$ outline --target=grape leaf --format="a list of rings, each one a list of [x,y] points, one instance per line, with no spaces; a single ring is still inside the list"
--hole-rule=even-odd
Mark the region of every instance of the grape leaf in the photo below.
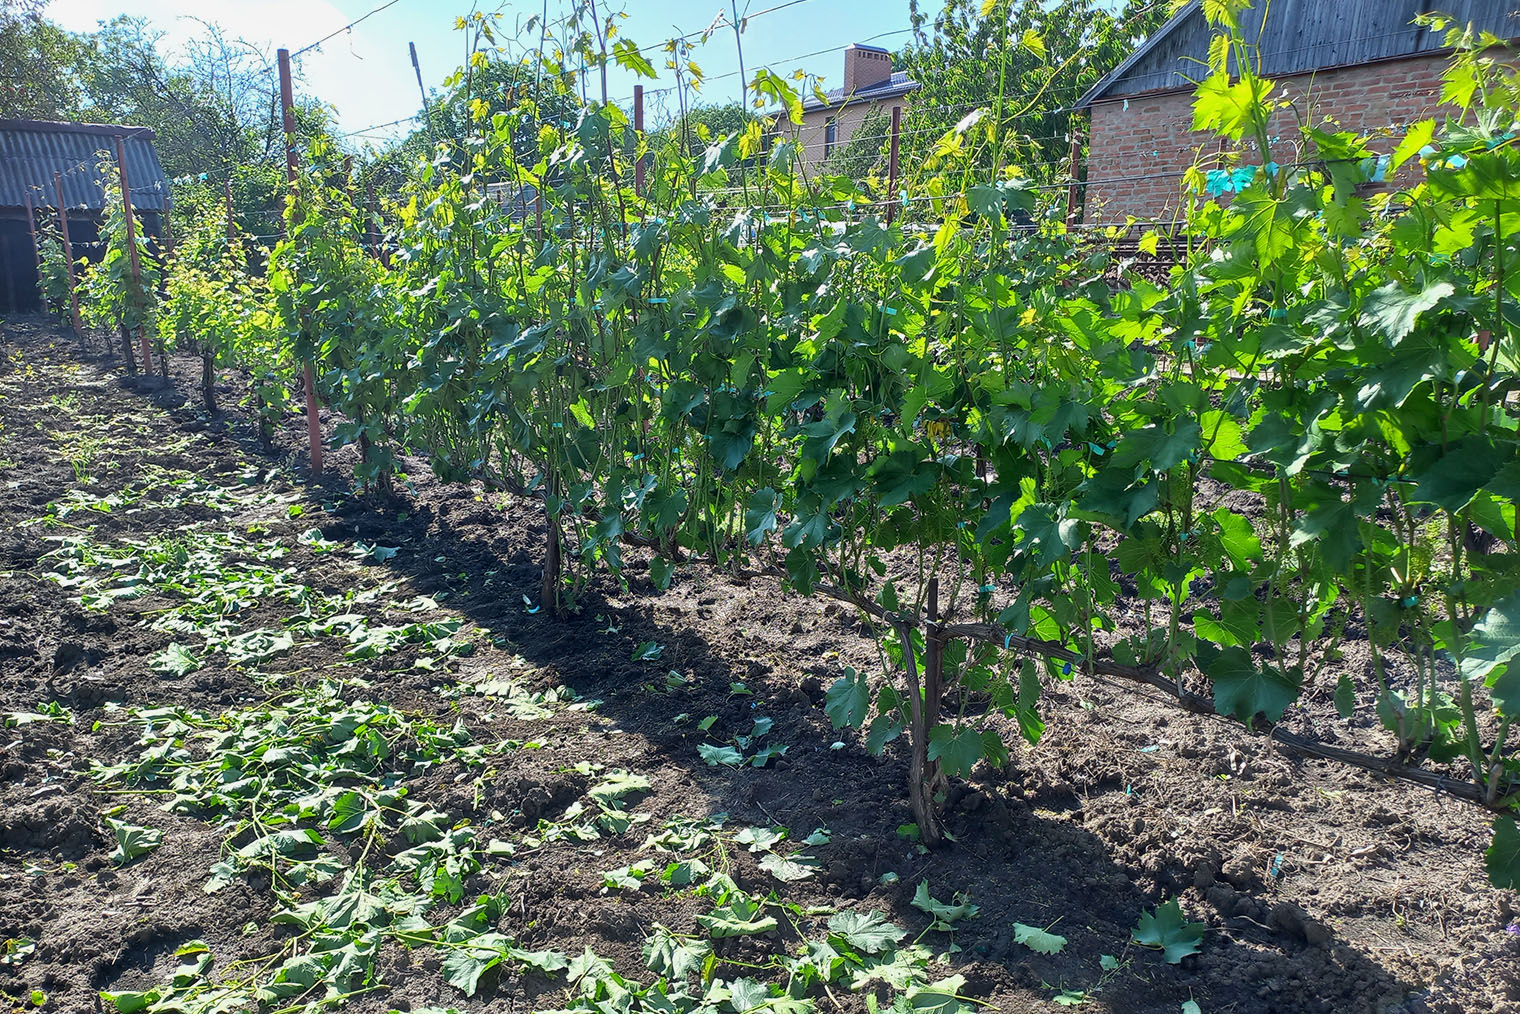
[[[1270,722],[1280,720],[1284,711],[1299,696],[1299,684],[1275,673],[1257,667],[1246,647],[1234,646],[1221,650],[1205,641],[1199,645],[1197,659],[1200,666],[1213,684],[1216,711],[1222,715],[1231,715],[1248,724],[1258,713],[1264,714]]]
[[[163,831],[154,828],[132,824],[107,817],[106,822],[114,832],[117,842],[117,847],[109,856],[110,861],[117,866],[122,866],[162,846]]]
[[[962,919],[975,917],[979,912],[979,907],[963,900],[956,903],[944,903],[933,898],[927,881],[921,881],[918,885],[912,902],[913,906],[933,917],[936,924],[943,924],[938,927],[948,929],[949,925]]]
[[[1204,924],[1197,922],[1187,922],[1177,899],[1173,899],[1149,912],[1143,913],[1132,933],[1132,939],[1139,945],[1161,949],[1166,960],[1170,963],[1177,964],[1185,957],[1200,951],[1204,932]]]
[[[721,938],[763,934],[776,929],[778,924],[774,917],[763,914],[763,902],[739,897],[707,914],[697,916],[697,923],[707,929],[713,938]]]
[[[1052,955],[1060,953],[1067,943],[1067,938],[1027,924],[1014,922],[1014,937],[1016,942],[1038,953]]]
[[[179,677],[183,677],[199,669],[202,663],[193,652],[176,642],[154,657],[152,664],[154,671]]]
[[[655,923],[653,933],[645,940],[642,951],[646,965],[651,971],[668,978],[679,980],[699,971],[712,952],[712,945],[704,939],[678,936],[661,924]]]
[[[863,724],[869,705],[869,690],[864,676],[858,673],[852,668],[847,668],[844,675],[834,682],[827,692],[824,710],[835,729],[846,727],[857,728]]]
[[[760,859],[758,866],[782,882],[791,883],[812,878],[817,873],[818,861],[810,856],[798,855],[786,858],[774,853],[768,853]]]
[[[697,745],[699,754],[708,765],[715,767],[721,765],[738,766],[744,762],[744,756],[732,746],[726,745],[720,746],[705,743]]]
[[[877,954],[895,947],[907,933],[887,920],[882,914],[874,911],[863,913],[845,910],[834,915],[828,922],[829,931],[852,948],[866,953]]]
[[[1493,840],[1485,855],[1485,864],[1491,883],[1500,888],[1520,889],[1520,832],[1514,819],[1506,815],[1495,818]]]

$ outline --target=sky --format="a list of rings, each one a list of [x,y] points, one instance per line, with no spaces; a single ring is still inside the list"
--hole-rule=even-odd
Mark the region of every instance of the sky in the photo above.
[[[386,0],[50,0],[45,15],[69,30],[88,31],[120,13],[144,18],[166,33],[161,45],[169,54],[200,29],[191,16],[218,23],[230,36],[294,52],[360,18],[365,20],[296,59],[297,89],[332,106],[342,132],[359,131],[418,113],[420,99],[407,45],[415,41],[424,82],[431,90],[463,61],[465,42],[453,22],[469,11],[468,0],[397,0],[377,11]],[[842,84],[843,48],[854,41],[898,49],[909,40],[908,0],[738,0],[740,16],[749,18],[742,36],[746,76],[752,77],[757,66],[767,66],[784,75],[798,69],[820,76],[825,89]],[[619,32],[647,48],[675,35],[702,30],[727,13],[729,0],[617,0],[628,15]],[[698,100],[715,103],[740,98],[735,34],[725,21],[692,56],[709,79]],[[504,0],[499,23],[510,34],[543,8],[542,0]],[[609,69],[609,95],[614,101],[631,96],[637,77],[614,66]],[[357,134],[350,139],[359,144],[405,135],[411,125],[406,123]],[[642,81],[649,93],[672,84],[658,48],[646,54],[662,77]],[[655,122],[666,96],[646,94],[646,115]],[[567,0],[549,0],[550,11],[565,10]]]

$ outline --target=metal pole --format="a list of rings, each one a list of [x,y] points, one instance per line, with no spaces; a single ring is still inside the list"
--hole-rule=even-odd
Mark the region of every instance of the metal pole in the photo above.
[[[379,231],[377,227],[376,204],[373,176],[367,182],[367,189],[369,218],[366,231],[372,255],[376,260],[380,260]]]
[[[68,268],[73,328],[78,336],[83,336],[76,286],[75,271],[68,222],[61,181],[61,172],[55,172],[55,188],[63,251]]]
[[[899,148],[901,117],[901,106],[893,106],[891,113],[889,160],[889,198],[887,206],[886,220],[889,227],[893,224],[896,214],[898,198],[897,193],[897,185],[899,166]]]
[[[1075,225],[1077,220],[1078,168],[1080,152],[1080,127],[1074,116],[1070,128],[1069,180],[1066,197],[1066,219],[1068,226]]]
[[[295,145],[295,124],[289,50],[281,48],[277,54],[283,116],[283,126],[286,137],[288,181],[293,194],[296,187],[298,176],[298,166]],[[302,365],[311,469],[314,474],[322,472],[322,437],[312,364],[304,361]]]
[[[132,278],[139,299],[145,298],[142,292],[140,260],[136,240],[136,226],[132,205],[130,184],[125,160],[124,139],[119,133],[115,139],[119,175]],[[140,322],[137,327],[143,374],[152,374],[150,348],[145,328]]]
[[[644,87],[638,83],[634,88],[634,127],[636,135],[636,144],[642,145],[644,140]],[[635,189],[637,195],[643,196],[645,181],[645,157],[640,151],[635,164]]]
[[[425,120],[431,142],[436,142],[433,132],[433,127],[425,89],[420,70],[420,66],[414,41],[409,43],[410,58],[414,70],[421,98]]]

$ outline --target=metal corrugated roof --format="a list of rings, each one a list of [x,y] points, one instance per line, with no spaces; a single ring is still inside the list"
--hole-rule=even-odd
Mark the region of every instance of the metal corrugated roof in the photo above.
[[[1243,39],[1258,46],[1262,74],[1280,77],[1443,50],[1444,35],[1410,23],[1424,10],[1437,10],[1451,16],[1458,25],[1468,23],[1506,40],[1520,37],[1520,5],[1511,0],[1361,0],[1272,0],[1272,4],[1259,3],[1241,13]],[[1191,87],[1204,73],[1212,31],[1197,0],[1192,0],[1077,102],[1078,109],[1097,101],[1161,90]]]
[[[121,135],[134,209],[162,212],[170,189],[153,144],[154,132],[148,127],[119,125],[0,119],[0,207],[23,207],[29,195],[34,205],[55,205],[54,172],[61,173],[65,204],[71,208],[103,209],[104,194],[97,175],[98,151],[107,150],[115,160],[115,137]]]

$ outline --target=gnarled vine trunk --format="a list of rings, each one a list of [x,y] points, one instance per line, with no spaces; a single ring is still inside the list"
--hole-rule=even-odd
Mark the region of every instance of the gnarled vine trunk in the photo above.
[[[134,348],[130,331],[125,325],[121,325],[119,329],[123,352],[128,374],[135,376],[138,372]]]
[[[215,386],[214,353],[207,351],[202,353],[202,368],[201,387],[204,405],[208,413],[213,414],[217,413],[217,404]]]

